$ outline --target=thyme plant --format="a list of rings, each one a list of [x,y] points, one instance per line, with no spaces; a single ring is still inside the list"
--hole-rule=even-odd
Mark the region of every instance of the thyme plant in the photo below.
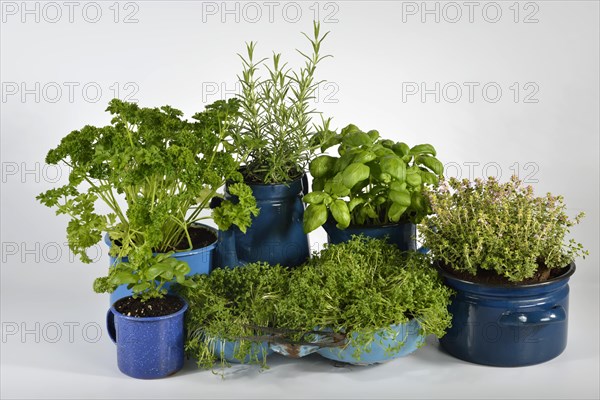
[[[526,186],[514,175],[507,183],[501,183],[492,177],[486,180],[477,179],[473,181],[452,179],[426,191],[430,203],[434,213],[419,226],[424,246],[430,249],[436,259],[456,271],[467,273],[474,276],[485,271],[493,272],[511,282],[519,282],[532,277],[537,273],[543,272],[539,280],[547,279],[551,269],[565,267],[577,257],[589,254],[581,244],[572,239],[565,241],[570,228],[580,222],[585,213],[578,213],[574,219],[569,219],[563,197],[553,195],[549,193],[542,197],[535,197],[532,186]]]
[[[303,67],[297,70],[291,69],[278,52],[272,55],[271,66],[267,65],[266,58],[257,60],[255,56],[256,42],[249,42],[246,47],[246,56],[239,55],[243,65],[243,71],[238,77],[242,89],[239,97],[241,104],[240,124],[241,131],[234,141],[236,149],[244,154],[248,154],[248,159],[243,171],[247,181],[257,183],[285,183],[300,177],[319,144],[324,132],[329,132],[329,120],[321,119],[321,127],[313,123],[313,117],[318,113],[314,108],[315,94],[321,81],[316,80],[315,73],[318,63],[330,56],[321,54],[321,45],[328,33],[321,35],[319,22],[314,22],[312,38],[303,33],[311,45],[311,52],[307,53],[297,50],[305,61]],[[267,74],[261,75],[262,70]]]

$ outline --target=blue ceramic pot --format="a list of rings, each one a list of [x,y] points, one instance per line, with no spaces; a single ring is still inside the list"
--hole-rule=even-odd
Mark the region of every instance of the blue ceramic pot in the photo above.
[[[356,355],[356,348],[349,344],[342,348],[330,347],[322,348],[317,351],[321,356],[335,361],[348,363],[358,365],[367,365],[386,362],[396,358],[405,356],[413,352],[424,343],[425,337],[421,334],[421,330],[417,321],[414,319],[407,323],[392,326],[393,331],[391,335],[382,329],[374,335],[373,341]],[[355,339],[358,335],[354,333],[352,335]]]
[[[184,314],[188,307],[184,301],[184,306],[177,312],[166,316],[156,317],[129,317],[118,312],[113,305],[107,315],[107,324],[109,336],[116,343],[118,367],[125,374],[133,378],[146,379],[162,378],[174,374],[183,367],[184,357]]]
[[[303,225],[304,205],[302,201],[302,197],[308,186],[305,174],[304,176],[286,184],[249,184],[256,199],[260,214],[252,219],[252,224],[244,235],[238,228],[233,227],[226,231],[219,231],[219,243],[217,248],[218,258],[218,266],[231,268],[253,262],[262,261],[272,264],[280,264],[286,266],[296,266],[308,259],[310,253],[309,248],[308,236],[303,232]],[[226,190],[225,197],[230,196]]]
[[[179,260],[187,262],[191,270],[188,275],[203,274],[208,274],[210,273],[213,261],[213,254],[217,244],[217,239],[212,243],[205,247],[188,251],[174,252],[173,257]],[[127,285],[120,285],[114,292],[110,294],[110,304],[114,304],[119,299],[130,296],[133,294],[131,290],[127,288]],[[202,227],[214,233],[216,238],[218,235],[217,230],[207,225],[196,223],[192,227]],[[107,233],[104,238],[105,243],[111,248],[111,242]],[[110,263],[111,266],[118,262],[117,258],[110,256]],[[122,261],[124,262],[128,262],[128,258],[123,256]],[[169,289],[170,283],[168,283],[164,286]]]
[[[351,226],[343,230],[338,229],[334,221],[327,221],[323,226],[328,235],[328,242],[332,244],[336,244],[349,241],[353,235],[358,235],[363,234],[364,236],[382,239],[387,236],[389,243],[394,244],[402,251],[413,250],[417,250],[416,241],[416,228],[415,224],[409,223],[403,223],[375,226]]]
[[[460,359],[475,363],[495,366],[510,367],[538,364],[550,360],[563,352],[567,344],[569,279],[576,269],[573,262],[566,272],[560,276],[541,283],[522,285],[492,285],[475,283],[458,279],[447,272],[438,268],[446,284],[457,291],[448,310],[453,314],[452,326],[440,341],[442,348],[450,354]]]
[[[242,363],[247,364],[253,362],[262,362],[265,358],[273,353],[273,350],[271,350],[268,342],[256,343],[251,343],[251,355],[247,355],[243,360],[240,360],[235,357],[235,352],[239,349],[240,343],[238,342],[219,340],[221,339],[215,339],[209,345],[210,349],[218,359],[223,359],[231,363]]]

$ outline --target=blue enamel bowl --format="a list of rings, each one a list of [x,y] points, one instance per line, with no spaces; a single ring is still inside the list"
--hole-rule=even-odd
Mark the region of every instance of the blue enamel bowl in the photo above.
[[[368,365],[386,362],[401,357],[405,356],[415,351],[424,343],[425,337],[422,335],[419,323],[414,319],[406,323],[392,326],[391,332],[384,330],[378,331],[373,337],[371,343],[359,351],[349,343],[345,347],[339,348],[322,348],[316,352],[322,356],[334,361],[347,363],[357,365]],[[351,335],[355,339],[359,336],[356,332]]]

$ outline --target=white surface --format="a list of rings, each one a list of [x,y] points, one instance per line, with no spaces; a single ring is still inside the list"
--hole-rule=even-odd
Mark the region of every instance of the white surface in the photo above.
[[[519,23],[514,22],[513,2],[498,2],[503,14],[498,23],[487,22],[480,12],[487,6],[487,19],[494,18],[492,6],[479,2],[470,24],[467,7],[460,2],[463,18],[454,24],[443,20],[455,17],[448,5],[438,24],[429,14],[424,24],[420,15],[403,15],[401,10],[421,9],[422,2],[323,2],[317,5],[322,17],[334,11],[335,17],[323,26],[332,32],[323,49],[336,56],[323,64],[318,76],[335,84],[324,88],[318,105],[340,127],[352,122],[364,129],[378,129],[383,135],[412,144],[427,142],[434,144],[450,175],[469,177],[469,163],[478,163],[470,177],[482,176],[485,163],[497,163],[505,180],[517,161],[522,178],[534,170],[536,191],[563,194],[572,214],[584,209],[588,216],[572,235],[591,251],[590,258],[578,261],[578,270],[571,281],[570,333],[567,351],[555,360],[533,367],[506,369],[470,365],[443,354],[434,342],[406,358],[371,368],[337,368],[317,355],[297,362],[274,356],[271,369],[260,374],[254,366],[229,369],[224,380],[191,364],[174,377],[157,381],[139,381],[125,377],[117,371],[114,344],[104,335],[94,343],[95,326],[102,326],[108,298],[92,293],[91,284],[107,268],[107,252],[99,245],[96,263],[86,266],[70,258],[65,245],[65,221],[35,202],[34,195],[53,186],[56,171],[42,166],[45,153],[70,131],[86,124],[108,123],[104,110],[117,81],[121,97],[137,88],[136,97],[143,106],[173,105],[189,115],[224,94],[207,95],[206,88],[232,88],[241,66],[234,53],[244,51],[243,41],[258,40],[260,54],[268,56],[273,48],[290,56],[293,48],[305,45],[299,31],[309,31],[315,3],[299,1],[281,13],[285,3],[277,5],[270,24],[267,6],[260,2],[263,18],[254,24],[252,9],[240,2],[239,24],[235,14],[222,14],[222,2],[151,2],[119,3],[119,23],[114,23],[114,2],[97,2],[103,13],[98,23],[85,22],[95,17],[91,4],[78,2],[70,24],[67,6],[60,2],[62,19],[52,24],[56,10],[42,3],[28,2],[29,9],[40,8],[39,24],[33,14],[21,15],[22,2],[2,2],[1,53],[2,108],[0,117],[2,170],[1,217],[2,264],[1,269],[1,398],[544,398],[599,398],[599,193],[599,2],[540,1],[520,6]],[[428,88],[456,81],[463,89],[463,98],[455,104],[448,101],[454,92],[442,95],[439,104],[429,94],[423,102],[415,95],[402,102],[402,88],[425,82]],[[471,103],[464,82],[496,83],[503,95],[497,103],[487,102],[477,90]],[[33,88],[40,82],[40,97],[9,95],[15,86]],[[537,85],[536,103],[523,103],[523,95]],[[516,81],[521,85],[521,98],[515,103],[510,87]],[[537,8],[537,23],[522,23],[522,19]],[[292,23],[292,6],[303,10],[300,22]],[[139,22],[125,25],[122,18],[133,11]],[[325,239],[322,231],[310,237],[316,248]],[[101,87],[102,97],[93,103],[93,87]],[[39,344],[33,332],[22,337],[23,328],[35,331],[38,322]],[[428,7],[444,10],[445,3],[427,2]],[[62,87],[62,96],[54,102],[56,84]],[[80,89],[89,82],[92,87],[85,98]],[[71,100],[66,82],[75,88]],[[71,343],[68,326],[74,326]],[[81,329],[88,325],[87,338]]]

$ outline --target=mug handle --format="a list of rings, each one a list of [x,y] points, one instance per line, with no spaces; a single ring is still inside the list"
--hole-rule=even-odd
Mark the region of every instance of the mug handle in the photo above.
[[[106,319],[107,327],[107,331],[109,336],[114,343],[117,343],[116,332],[114,317],[114,314],[110,308],[107,313]]]

